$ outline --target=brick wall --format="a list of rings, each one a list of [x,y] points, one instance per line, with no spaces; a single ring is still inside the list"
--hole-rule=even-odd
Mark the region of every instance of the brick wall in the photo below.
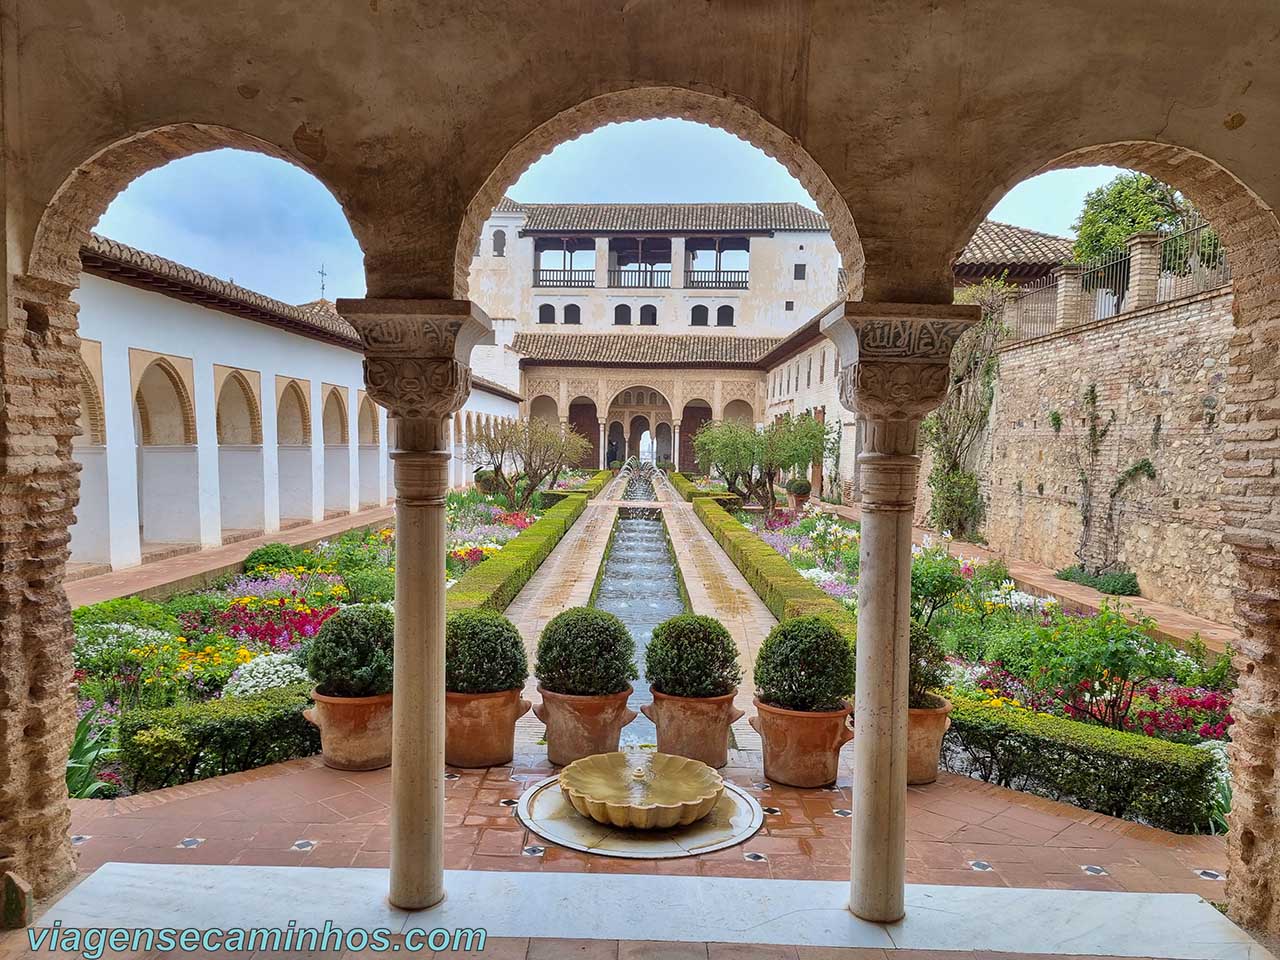
[[[1001,353],[998,383],[987,433],[975,459],[988,508],[983,534],[994,549],[1057,569],[1075,563],[1081,527],[1078,469],[1070,452],[1085,434],[1083,394],[1090,383],[1096,384],[1103,423],[1114,409],[1117,419],[1104,443],[1095,481],[1096,518],[1101,524],[1111,488],[1121,471],[1140,458],[1150,458],[1157,474],[1154,481],[1138,479],[1116,501],[1117,559],[1137,574],[1144,596],[1176,604],[1222,623],[1232,619],[1232,591],[1237,579],[1235,556],[1223,540],[1224,413],[1232,322],[1232,295],[1220,290],[1158,305],[1008,348]],[[929,490],[924,482],[930,463],[923,464],[918,518],[928,513]],[[1053,431],[1050,415],[1055,410],[1063,416],[1061,433]]]

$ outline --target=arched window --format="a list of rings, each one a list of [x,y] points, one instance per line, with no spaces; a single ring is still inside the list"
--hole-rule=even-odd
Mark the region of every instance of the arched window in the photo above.
[[[639,321],[640,325],[646,325],[653,326],[657,325],[657,310],[655,305],[643,305],[640,309]]]
[[[506,234],[504,230],[496,230],[493,235],[493,255],[496,257],[505,257]]]
[[[707,306],[699,304],[693,307],[691,313],[691,326],[709,326],[709,311]]]
[[[538,313],[538,322],[541,324],[554,324],[555,320],[555,309],[553,305],[545,303],[539,306]]]
[[[626,304],[620,304],[615,307],[614,314],[614,325],[631,325],[631,307]]]
[[[576,304],[569,304],[564,307],[562,323],[568,325],[580,325],[580,307]]]
[[[719,327],[728,327],[734,325],[734,310],[732,306],[728,305],[722,305],[717,309],[716,318],[716,325]]]
[[[648,402],[650,406],[657,406],[657,396],[656,392],[651,391],[648,396]]]
[[[625,391],[623,397],[623,406],[630,406],[632,403],[632,396],[631,391]]]

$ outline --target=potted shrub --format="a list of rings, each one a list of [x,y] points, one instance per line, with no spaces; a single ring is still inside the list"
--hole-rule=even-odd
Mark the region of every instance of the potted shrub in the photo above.
[[[651,686],[653,703],[642,706],[640,711],[657,725],[657,751],[693,758],[716,768],[726,765],[730,725],[744,714],[733,705],[741,675],[735,642],[724,626],[712,617],[685,614],[670,619],[656,627],[646,651],[645,675]]]
[[[384,605],[348,605],[327,619],[306,649],[306,670],[316,685],[311,694],[314,706],[305,711],[305,717],[320,729],[323,759],[326,765],[341,770],[370,770],[388,766],[391,760],[391,711],[393,670],[394,616]]]
[[[841,634],[829,620],[820,616],[800,616],[779,623],[762,643],[754,669],[757,714],[750,722],[762,738],[766,779],[801,788],[825,786],[835,781],[838,769],[839,749],[854,736],[848,723],[855,680],[855,655],[853,642]]]
[[[609,468],[615,476],[620,472],[620,470],[622,465],[621,461],[614,460],[609,462]]]
[[[802,509],[808,501],[811,493],[811,484],[807,479],[797,478],[792,480],[785,486],[789,495],[790,507],[795,510]]]
[[[445,677],[446,699],[446,737],[445,762],[450,765],[465,768],[499,766],[512,762],[514,750],[515,724],[532,706],[520,696],[528,672],[527,659],[520,633],[511,621],[499,613],[480,609],[458,611],[448,616],[446,624]]]
[[[943,738],[950,725],[951,702],[935,692],[946,683],[945,653],[938,639],[926,627],[912,620],[910,630],[908,701],[908,784],[917,785],[932,783],[937,779]]]
[[[612,614],[590,607],[567,609],[548,622],[539,640],[535,670],[542,700],[534,709],[535,716],[546,725],[548,757],[553,764],[564,765],[582,757],[618,750],[621,728],[637,716],[626,704],[632,690],[630,680],[637,678],[634,641],[622,621]]]

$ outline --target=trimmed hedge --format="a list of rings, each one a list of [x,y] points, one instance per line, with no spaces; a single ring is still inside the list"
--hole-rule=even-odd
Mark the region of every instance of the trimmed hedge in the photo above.
[[[717,503],[727,510],[738,510],[743,506],[742,499],[737,495],[725,492],[703,491],[681,473],[673,472],[668,475],[673,486],[682,499],[693,504],[698,499],[709,499]]]
[[[798,616],[815,615],[827,617],[844,636],[856,638],[856,618],[850,611],[796,571],[786,559],[730,514],[714,498],[698,497],[693,500],[694,511],[770,610],[781,622]]]
[[[555,546],[586,508],[588,497],[586,493],[567,493],[560,502],[546,511],[542,517],[505,545],[500,552],[469,570],[447,591],[446,612],[468,609],[486,609],[501,613],[515,597]]]
[[[246,770],[299,757],[314,755],[320,748],[319,730],[302,716],[302,711],[310,704],[307,684],[271,690],[249,697],[212,700],[158,709],[128,711],[119,721],[119,756],[128,786],[135,792],[155,789]]]
[[[1216,758],[1207,750],[1063,718],[987,704],[980,700],[955,696],[943,759],[949,769],[993,783],[1070,803],[1083,808],[1181,833],[1191,833],[1207,829],[1216,778]]]
[[[593,499],[601,493],[613,477],[612,471],[607,470],[597,472],[588,480],[576,488],[572,492],[586,494],[588,499]]]

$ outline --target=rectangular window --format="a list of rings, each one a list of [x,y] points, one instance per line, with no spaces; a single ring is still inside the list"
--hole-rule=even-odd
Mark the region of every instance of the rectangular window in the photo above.
[[[802,281],[806,279],[806,264],[802,263],[798,263],[794,265],[794,280]]]
[[[823,383],[825,378],[825,350],[823,350],[820,357],[819,372],[819,384]]]
[[[812,357],[810,357],[807,362],[806,381],[806,387],[812,387]]]
[[[794,301],[789,300],[784,302],[784,311],[794,311]]]

